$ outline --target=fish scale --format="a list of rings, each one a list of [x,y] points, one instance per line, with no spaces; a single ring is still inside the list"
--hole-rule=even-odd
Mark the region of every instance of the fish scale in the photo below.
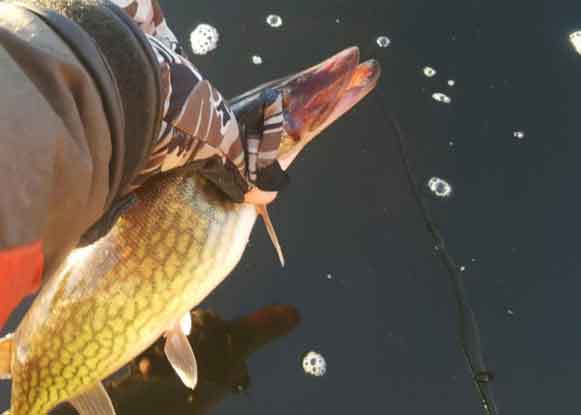
[[[58,275],[50,280],[38,295],[14,336],[15,351],[11,363],[13,383],[11,415],[43,415],[56,405],[86,391],[144,350],[151,344],[182,315],[202,301],[228,274],[239,260],[256,218],[256,212],[253,206],[228,202],[198,175],[173,173],[157,180],[138,193],[139,203],[123,215],[109,234],[98,242],[72,255]]]

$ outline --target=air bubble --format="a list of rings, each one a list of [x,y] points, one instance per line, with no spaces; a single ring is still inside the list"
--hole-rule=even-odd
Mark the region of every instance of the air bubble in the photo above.
[[[198,25],[191,33],[190,36],[190,41],[192,50],[194,54],[200,55],[204,55],[213,50],[217,48],[219,40],[219,34],[216,28],[206,23]]]
[[[432,193],[436,196],[440,198],[446,198],[450,196],[452,192],[452,187],[447,182],[440,178],[434,177],[428,181],[428,187]]]
[[[448,96],[442,93],[434,93],[432,96],[435,101],[436,99],[436,101],[448,104],[451,103],[451,98]]]
[[[436,71],[434,68],[427,66],[425,68],[424,66],[423,72],[425,76],[430,78],[435,76],[437,72]]]
[[[525,135],[524,131],[517,130],[519,131],[513,131],[513,137],[517,138],[518,139],[522,139],[526,136]]]
[[[386,36],[379,36],[376,40],[377,45],[382,48],[387,48],[390,44],[391,43],[390,39]]]
[[[263,60],[261,56],[257,55],[253,55],[251,59],[253,64],[257,65],[261,65],[263,62]]]
[[[283,25],[283,21],[281,17],[277,15],[273,14],[269,14],[266,19],[266,23],[270,26],[274,28],[278,28],[282,26]]]
[[[326,374],[326,362],[323,356],[315,351],[310,351],[304,356],[302,364],[304,369],[305,373],[316,377],[320,377]]]

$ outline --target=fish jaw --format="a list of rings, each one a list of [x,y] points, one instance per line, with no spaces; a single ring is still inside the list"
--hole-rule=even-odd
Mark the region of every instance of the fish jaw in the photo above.
[[[139,194],[140,205],[126,213],[109,234],[85,251],[78,262],[70,265],[64,272],[50,278],[37,297],[15,333],[12,366],[12,415],[43,415],[58,404],[86,391],[130,361],[152,344],[185,313],[197,305],[222,282],[240,260],[257,217],[254,205],[228,203],[216,190],[208,191],[211,186],[198,176],[185,178],[176,174],[160,179]]]
[[[229,105],[235,114],[251,113],[260,109],[266,90],[274,90],[283,94],[284,133],[277,158],[282,168],[286,170],[305,146],[358,103],[376,87],[381,74],[380,64],[373,59],[359,64],[359,48],[351,47],[338,53],[319,64],[295,74],[264,84],[229,101]]]
[[[340,52],[314,67],[307,69],[292,77],[288,80],[282,89],[283,93],[283,102],[285,121],[285,130],[287,134],[297,139],[305,136],[308,132],[315,131],[328,117],[350,83],[352,74],[359,62],[359,50],[355,47],[351,47]]]
[[[308,97],[306,108],[317,108],[312,111],[304,111],[299,108],[295,110],[291,105],[285,113],[285,134],[277,159],[283,170],[287,170],[305,146],[356,105],[376,87],[381,73],[380,67],[377,61],[371,60],[358,64],[352,65],[354,55],[358,57],[358,52],[349,50],[352,58],[345,57],[345,51],[331,58],[332,62],[336,60],[344,61],[343,65],[335,63],[342,71],[336,72],[335,66],[325,63],[308,72],[304,77],[327,78],[331,80],[327,89],[311,92],[311,88],[306,88],[297,80],[298,85],[294,86],[292,82],[288,88],[290,97],[304,95]],[[322,83],[313,83],[317,85],[325,85]]]

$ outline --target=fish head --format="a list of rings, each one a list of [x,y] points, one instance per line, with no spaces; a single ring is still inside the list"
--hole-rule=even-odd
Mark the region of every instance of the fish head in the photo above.
[[[230,105],[235,114],[246,114],[257,110],[266,96],[265,91],[272,90],[280,92],[283,98],[283,133],[278,151],[277,160],[283,170],[287,170],[304,147],[334,122],[358,103],[377,86],[381,71],[377,61],[371,60],[359,63],[359,48],[350,47],[314,66],[294,74],[269,82],[231,100]]]
[[[359,48],[350,47],[314,66],[299,72],[262,85],[229,101],[230,107],[242,125],[253,124],[262,121],[264,109],[273,98],[282,96],[282,135],[276,155],[276,160],[283,171],[287,170],[305,146],[370,93],[377,85],[381,72],[379,63],[373,59],[360,64]],[[283,266],[284,258],[280,245],[267,211],[266,206],[276,199],[278,191],[266,191],[254,186],[245,196],[245,201],[255,205],[259,214],[263,217],[267,230]]]
[[[359,64],[359,48],[353,47],[344,50],[321,63],[294,76],[289,79],[282,90],[283,94],[284,118],[284,131],[277,159],[283,170],[287,170],[305,146],[358,103],[375,88],[378,82],[381,70],[377,61],[371,60]]]

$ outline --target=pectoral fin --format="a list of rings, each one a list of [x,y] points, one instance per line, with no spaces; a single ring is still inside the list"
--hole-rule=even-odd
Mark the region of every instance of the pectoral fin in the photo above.
[[[11,379],[11,361],[13,341],[12,340],[12,335],[10,334],[0,339],[0,380],[5,379]]]
[[[197,364],[194,353],[188,340],[186,333],[191,327],[191,317],[189,312],[166,333],[166,342],[164,347],[164,351],[168,360],[185,386],[193,390],[196,386],[197,382]]]
[[[116,413],[111,400],[107,392],[100,381],[98,384],[88,391],[70,400],[70,404],[77,410],[80,415],[115,415]]]
[[[275,230],[270,218],[266,205],[262,204],[256,204],[255,206],[258,213],[263,219],[268,233],[271,240],[278,255],[278,257],[282,267],[286,266],[283,252],[280,244]]]

